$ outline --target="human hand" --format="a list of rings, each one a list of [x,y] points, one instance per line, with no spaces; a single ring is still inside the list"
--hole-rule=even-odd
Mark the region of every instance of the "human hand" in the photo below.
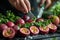
[[[41,0],[39,4],[39,6],[40,6],[46,2],[46,4],[45,8],[48,8],[51,4],[51,0]]]
[[[18,10],[24,13],[28,13],[29,10],[30,12],[31,8],[29,0],[9,0],[9,1],[11,4],[13,6]]]

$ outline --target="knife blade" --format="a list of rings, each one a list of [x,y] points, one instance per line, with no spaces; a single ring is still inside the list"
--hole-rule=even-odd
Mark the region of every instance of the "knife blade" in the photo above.
[[[42,17],[43,12],[45,8],[45,3],[43,4],[42,5],[39,9],[38,7],[38,12],[39,12],[37,16],[37,19]]]
[[[30,11],[26,14],[26,15],[30,17],[30,18],[34,18],[35,17],[33,13]]]
[[[44,7],[43,7],[39,9],[39,14],[38,12],[37,18],[41,18],[42,15],[44,10]]]

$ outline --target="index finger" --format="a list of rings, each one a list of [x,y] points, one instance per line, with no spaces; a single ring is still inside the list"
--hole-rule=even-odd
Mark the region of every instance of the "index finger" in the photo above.
[[[31,6],[29,0],[24,0],[26,4],[29,11],[31,10]]]
[[[28,13],[28,9],[24,1],[25,0],[20,0],[20,3],[23,8],[24,9],[26,13]]]

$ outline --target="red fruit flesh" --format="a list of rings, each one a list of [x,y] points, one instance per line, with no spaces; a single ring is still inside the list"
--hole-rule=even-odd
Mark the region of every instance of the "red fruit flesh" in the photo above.
[[[10,21],[6,23],[8,27],[13,27],[15,24],[12,22]]]
[[[1,24],[0,27],[1,30],[7,29],[9,27],[5,24]]]
[[[16,24],[18,25],[19,24],[24,25],[25,23],[25,21],[24,20],[20,18],[20,19],[17,20]]]
[[[15,30],[12,28],[8,28],[2,31],[4,32],[2,33],[4,37],[13,38],[15,35]]]
[[[26,28],[20,28],[20,35],[24,37],[30,35],[30,31]]]
[[[42,21],[43,23],[44,19],[43,18],[39,18],[36,20],[37,22]]]
[[[30,29],[31,35],[35,35],[39,34],[39,29],[35,26],[31,26]]]
[[[26,15],[25,15],[24,14],[23,19],[26,21],[30,19],[30,17]]]
[[[53,33],[57,31],[57,26],[53,24],[49,24],[48,26],[50,30],[50,32],[52,32]]]
[[[47,27],[39,27],[41,35],[42,34],[48,34],[49,30],[49,28]]]

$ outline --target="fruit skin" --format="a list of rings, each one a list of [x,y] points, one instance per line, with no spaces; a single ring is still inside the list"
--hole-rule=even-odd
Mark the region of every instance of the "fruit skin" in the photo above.
[[[3,30],[8,28],[9,27],[5,24],[0,24],[0,30],[3,31]]]
[[[7,38],[13,38],[15,35],[15,30],[12,28],[8,28],[4,30],[3,29],[2,35]],[[8,30],[10,30],[13,32],[10,34],[9,35]],[[9,32],[10,32],[11,31],[9,31]]]
[[[59,17],[57,16],[52,16],[52,22],[53,24],[58,25],[59,23]]]
[[[35,26],[31,26],[30,29],[31,35],[35,35],[39,34],[39,29]],[[33,28],[37,29],[36,30],[36,32],[32,32],[34,31]]]
[[[19,34],[20,27],[16,25],[14,25],[13,28],[15,31],[17,36],[18,32]]]
[[[59,20],[59,25],[60,23],[60,18]]]
[[[31,19],[27,20],[26,22],[30,23],[34,21]]]
[[[20,28],[20,36],[25,37],[29,35],[30,35],[30,33],[29,29],[25,28]],[[21,30],[25,30],[23,31],[27,30],[28,32],[29,33],[25,33]]]
[[[13,27],[15,24],[13,22],[9,21],[5,24],[9,27]]]
[[[30,19],[30,17],[26,15],[25,15],[21,18],[24,19],[26,21]]]
[[[17,31],[20,29],[19,26],[15,25],[14,24],[13,28],[16,32]]]
[[[60,15],[58,16],[59,18],[59,25],[60,23]]]
[[[25,22],[31,23],[34,21],[31,19],[30,19]]]
[[[44,19],[43,18],[39,18],[35,21],[37,22],[42,21],[43,23]]]
[[[24,25],[25,23],[26,22],[22,19],[20,18],[16,21],[16,25],[21,24],[19,25]]]
[[[57,31],[57,26],[51,23],[51,24],[48,25],[50,32],[52,32],[53,33]],[[55,28],[52,28],[53,27]]]
[[[39,27],[40,33],[43,34],[48,34],[49,32],[49,28],[47,26],[45,30],[44,27]]]

